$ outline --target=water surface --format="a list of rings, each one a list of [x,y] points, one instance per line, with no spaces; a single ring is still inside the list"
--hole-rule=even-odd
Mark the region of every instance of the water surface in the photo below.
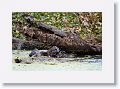
[[[14,69],[12,70],[19,71],[101,71],[102,69],[102,59],[88,58],[81,58],[83,57],[77,58],[68,58],[63,60],[70,60],[68,61],[62,62],[57,60],[54,58],[46,58],[48,57],[45,58],[44,57],[45,61],[37,61],[35,60],[34,62],[26,64],[27,63],[15,63],[13,62],[12,68]],[[30,51],[13,50],[13,60],[18,57],[23,60],[28,60],[28,61],[32,59],[28,56],[30,52]],[[80,60],[74,61],[74,59],[82,59]],[[51,59],[47,61],[46,61],[46,59]],[[61,60],[60,58],[59,60]]]

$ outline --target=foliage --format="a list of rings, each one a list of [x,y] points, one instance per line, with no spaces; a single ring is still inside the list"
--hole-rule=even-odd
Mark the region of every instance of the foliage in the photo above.
[[[13,23],[12,27],[13,31],[12,30],[13,36],[13,37],[22,38],[24,38],[24,36],[17,31],[16,30],[16,22],[20,21],[23,22],[24,22],[24,19],[20,16],[24,14],[29,14],[36,18],[36,21],[40,21],[50,25],[58,27],[59,29],[63,29],[65,31],[74,31],[79,32],[81,37],[84,39],[90,39],[95,40],[96,38],[100,40],[101,42],[102,38],[102,12],[13,12],[12,15],[12,25]]]

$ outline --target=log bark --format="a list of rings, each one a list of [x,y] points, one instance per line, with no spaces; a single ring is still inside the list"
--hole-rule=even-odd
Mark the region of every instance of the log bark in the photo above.
[[[80,55],[101,55],[102,53],[102,45],[100,44],[92,45],[86,42],[85,40],[81,39],[79,34],[78,33],[66,32],[63,31],[56,28],[57,27],[50,26],[46,24],[39,22],[35,22],[33,18],[31,17],[27,17],[25,18],[26,22],[30,25],[28,26],[26,26],[20,23],[18,24],[16,29],[21,33],[26,36],[26,40],[28,41],[22,41],[22,43],[21,48],[19,47],[17,48],[24,49],[31,50],[35,48],[40,49],[48,49],[52,47],[52,46],[56,46],[60,48],[60,50],[62,50],[68,53],[74,53]],[[17,44],[14,40],[18,41],[15,39],[13,39],[13,44]]]
[[[60,36],[61,37],[65,37],[66,35],[67,34],[63,31],[53,26],[48,25],[41,22],[36,22],[32,16],[25,14],[24,13],[23,17],[25,20],[29,25],[29,26],[33,26],[44,31],[48,33],[49,31],[50,34],[54,34]]]
[[[46,50],[47,48],[47,50],[51,48],[53,45],[48,45],[46,44],[45,46],[45,43],[42,43],[38,41],[32,41],[34,40],[28,41],[22,40],[17,38],[13,38],[12,41],[12,49],[15,50],[32,50],[36,48],[40,50]],[[97,47],[99,46],[95,47],[88,45],[83,45],[86,47],[81,46],[80,48],[67,46],[63,46],[57,45],[57,47],[59,47],[61,51],[65,51],[67,53],[73,53],[79,55],[101,55],[102,54],[101,50],[102,52],[101,47]]]
[[[38,41],[28,41],[22,40],[18,38],[12,38],[12,49],[15,50],[32,50],[36,48],[39,49],[48,49],[48,47]]]

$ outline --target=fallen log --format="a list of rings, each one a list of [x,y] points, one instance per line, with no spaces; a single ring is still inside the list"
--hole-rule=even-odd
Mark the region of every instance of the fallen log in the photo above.
[[[56,46],[60,48],[60,50],[62,50],[68,53],[75,53],[80,55],[84,55],[87,54],[85,55],[92,54],[90,55],[94,54],[92,55],[97,54],[95,55],[100,54],[102,54],[102,49],[101,44],[99,47],[99,45],[97,46],[88,44],[87,42],[82,39],[81,39],[76,35],[69,34],[72,36],[69,36],[62,38],[58,36],[54,35],[56,34],[51,34],[45,33],[37,29],[30,29],[32,28],[28,29],[28,28],[25,30],[22,31],[24,32],[20,31],[20,32],[25,35],[27,39],[30,39],[26,41],[25,41],[13,38],[13,49],[21,49],[32,50],[36,48],[40,50],[43,49],[47,50],[48,49],[52,47],[52,46]],[[15,46],[16,44],[17,46],[17,47]]]
[[[102,45],[100,44],[92,45],[88,43],[84,40],[81,37],[80,39],[80,35],[76,33],[67,32],[61,31],[63,30],[58,30],[56,27],[50,26],[46,24],[39,22],[39,23],[34,21],[31,17],[27,17],[27,20],[26,20],[29,25],[30,25],[32,26],[28,26],[24,25],[21,23],[18,24],[16,29],[25,36],[27,41],[22,42],[22,44],[21,49],[32,50],[36,48],[40,50],[42,49],[46,49],[47,50],[52,47],[55,46],[57,46],[59,49],[64,51],[68,53],[74,53],[80,55],[101,55],[102,53]],[[15,44],[14,42],[13,44]]]
[[[48,46],[46,46],[38,41],[27,41],[16,38],[12,38],[12,49],[15,50],[32,50],[36,48],[39,49],[45,49],[43,50],[48,49]]]
[[[50,34],[54,34],[60,36],[61,37],[65,37],[66,35],[67,34],[63,31],[53,26],[48,25],[41,22],[36,22],[32,16],[25,14],[24,13],[23,17],[25,20],[29,25],[29,26],[33,26],[44,31],[48,33],[49,31]]]

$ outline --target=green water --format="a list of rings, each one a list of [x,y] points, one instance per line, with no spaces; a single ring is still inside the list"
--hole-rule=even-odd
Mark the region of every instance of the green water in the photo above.
[[[30,64],[20,63],[15,63],[13,62],[12,69],[16,71],[101,71],[102,69],[102,63],[101,61],[95,62],[85,62],[71,61],[60,63],[62,62],[56,61],[45,61],[41,62],[34,62]],[[17,50],[13,50],[13,60],[17,57],[19,57],[19,58],[24,60],[28,60],[31,58],[27,55],[29,55],[30,51],[23,51]],[[91,58],[92,59],[88,59],[90,60],[88,61],[97,60],[99,59],[95,59]],[[100,58],[99,60],[101,60]]]

